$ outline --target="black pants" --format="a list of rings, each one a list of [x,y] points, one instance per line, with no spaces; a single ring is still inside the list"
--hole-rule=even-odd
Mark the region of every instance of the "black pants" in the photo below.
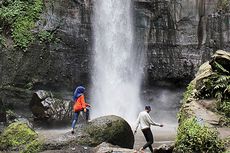
[[[142,131],[144,135],[147,142],[143,147],[144,150],[146,148],[149,147],[150,151],[153,153],[153,147],[152,149],[153,140],[153,136],[150,128],[145,128],[147,129],[143,129]]]

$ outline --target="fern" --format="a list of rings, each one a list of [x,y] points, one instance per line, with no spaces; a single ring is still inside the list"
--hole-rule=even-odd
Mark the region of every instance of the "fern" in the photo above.
[[[216,66],[217,70],[221,70],[222,72],[230,74],[229,73],[229,71],[225,69],[222,65],[215,61],[214,64],[215,62],[215,68]]]
[[[224,91],[224,93],[229,93],[230,95],[230,85],[229,83]]]
[[[225,82],[230,82],[230,76],[224,75],[220,75],[217,81],[215,82],[217,83],[224,82],[227,83]]]

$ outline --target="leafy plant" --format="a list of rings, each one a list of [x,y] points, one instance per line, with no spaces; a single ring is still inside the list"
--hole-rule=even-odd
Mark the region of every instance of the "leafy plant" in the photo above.
[[[230,101],[222,101],[224,102],[219,102],[218,109],[220,111],[224,113],[226,117],[228,117],[229,119],[230,115]]]
[[[218,138],[218,134],[217,131],[211,129],[204,125],[199,124],[195,118],[194,117],[189,119],[185,120],[179,125],[175,144],[174,152],[179,153],[200,153],[204,152],[213,153],[222,153],[224,150],[224,142],[223,142]]]
[[[230,81],[230,77],[229,75],[225,75],[217,74],[217,73],[203,80],[203,85],[201,89],[198,94],[200,98],[216,98],[217,100],[217,110],[224,113],[226,117],[230,117]]]
[[[10,32],[16,46],[23,48],[25,48],[35,39],[31,30],[35,27],[35,21],[38,19],[43,7],[43,1],[41,0],[27,0],[29,1],[21,0],[9,0],[4,2],[3,3],[0,9],[0,17],[1,27],[3,30],[3,32],[7,30],[9,30],[8,27],[10,27]]]
[[[25,147],[25,149],[20,152],[23,153],[37,153],[41,151],[43,147],[42,148],[42,143],[41,142],[37,140],[33,140],[32,142],[28,143]]]
[[[183,95],[183,102],[187,102],[190,97],[192,97],[194,90],[195,89],[194,84],[190,83],[187,87],[186,90]]]
[[[40,41],[45,42],[43,41],[51,42],[52,41],[54,37],[52,33],[44,30],[44,31],[39,32],[38,36],[40,40]]]

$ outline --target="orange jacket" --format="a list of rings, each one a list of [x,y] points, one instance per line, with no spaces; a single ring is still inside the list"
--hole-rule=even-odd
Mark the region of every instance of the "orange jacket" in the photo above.
[[[81,95],[80,98],[79,96],[75,102],[73,109],[74,112],[77,112],[82,110],[86,108],[87,104],[88,105],[85,101],[84,95]]]

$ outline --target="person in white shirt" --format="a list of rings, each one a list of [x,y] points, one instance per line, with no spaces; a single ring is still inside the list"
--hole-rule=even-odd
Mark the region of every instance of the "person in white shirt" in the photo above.
[[[153,140],[153,136],[150,128],[152,124],[153,125],[156,126],[163,127],[163,124],[160,124],[153,121],[150,116],[149,113],[151,111],[151,107],[149,106],[145,106],[145,110],[139,113],[139,115],[137,119],[137,125],[135,129],[134,134],[136,133],[139,126],[139,124],[142,131],[147,142],[143,147],[141,147],[139,151],[144,152],[144,148],[145,150],[148,146],[150,150],[153,153],[153,147],[152,149]]]

